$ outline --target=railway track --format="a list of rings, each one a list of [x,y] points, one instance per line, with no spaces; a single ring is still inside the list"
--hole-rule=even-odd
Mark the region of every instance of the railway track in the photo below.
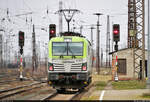
[[[12,74],[8,73],[1,73],[0,75],[0,79],[7,77],[8,78],[14,76],[18,75],[16,74],[18,73],[12,73],[14,74],[10,73]]]
[[[17,87],[4,90],[1,90],[0,93],[0,100],[13,96],[21,93],[29,91],[34,89],[39,88],[46,84],[47,83],[40,82],[36,82],[28,85],[19,86]]]
[[[4,77],[3,75],[3,78],[0,78],[0,85],[12,83],[11,82],[17,82],[17,81],[20,81],[20,79],[19,76],[12,76],[10,75],[8,78],[7,76]],[[46,82],[46,79],[44,79],[45,77],[32,78],[32,77],[31,78],[26,78],[23,80],[28,81],[29,80],[39,81],[39,82]],[[44,80],[43,79],[44,79]]]
[[[73,90],[68,90],[64,92],[61,94],[56,92],[56,90],[51,90],[51,88],[49,88],[48,87],[46,81],[45,82],[41,81],[42,82],[34,82],[31,84],[23,85],[17,86],[19,87],[12,88],[1,90],[0,91],[0,100],[11,99],[15,99],[15,97],[19,97],[20,99],[24,99],[31,100],[29,99],[35,100],[33,99],[44,100],[80,100],[83,95],[94,85],[92,84],[91,84],[82,91],[76,91],[78,90],[71,91]],[[26,94],[26,96],[25,97],[20,94]],[[46,86],[48,89],[48,90],[46,90]],[[33,90],[35,91],[31,91],[32,90]],[[32,92],[32,94],[30,93]],[[42,90],[43,89],[45,90]],[[48,91],[49,89],[49,92]],[[35,97],[37,98],[34,98]]]
[[[12,74],[8,73],[4,73],[2,74],[1,72],[0,77],[0,84],[4,83],[8,83],[13,81],[11,80],[17,80],[17,78],[19,78],[18,74],[14,74],[10,73]]]
[[[0,85],[6,84],[10,84],[8,83],[19,81],[19,77],[17,76],[8,76],[10,77],[6,77],[0,78]]]
[[[91,89],[94,85],[94,83],[91,83],[90,85],[83,90],[79,91],[76,95],[71,98],[70,100],[77,100],[81,99],[81,97]]]
[[[88,90],[95,84],[91,84],[83,90],[77,91],[69,91],[65,92],[62,94],[55,92],[52,93],[48,95],[44,98],[40,100],[80,100],[83,95],[87,92],[88,92]]]
[[[60,94],[56,92],[54,92],[50,94],[45,97],[46,98],[40,99],[43,100],[68,100],[73,99],[71,98],[77,95],[75,94]],[[78,94],[78,93],[77,92],[77,94]]]
[[[42,100],[48,100],[52,98],[57,96],[58,93],[56,92],[54,92],[47,95],[47,96],[41,99]]]
[[[75,100],[73,99],[78,100],[80,100],[78,98],[79,94],[83,93],[81,92],[77,92],[73,94],[68,92],[68,94],[60,94],[56,92],[52,93],[46,96],[45,98],[41,99],[42,100]]]
[[[19,81],[19,79],[16,79],[12,80],[0,81],[0,85],[7,84],[13,82]]]
[[[7,78],[2,79],[2,81],[0,81],[0,85],[11,84],[9,83],[15,82],[19,82],[20,80],[20,78],[18,77],[12,77],[11,79],[7,79]],[[27,81],[31,80],[38,81],[43,81],[41,80],[35,80],[30,78],[26,78],[23,80]]]
[[[56,92],[55,90],[51,91],[49,92],[51,93],[46,93],[44,97],[44,94],[42,94],[46,92],[46,89],[45,91],[41,91],[41,93],[39,92],[39,93],[35,93],[34,95],[34,91],[32,94],[30,93],[31,91],[29,90],[33,90],[34,88],[35,92],[37,91],[35,90],[40,91],[42,87],[43,90],[44,87],[43,86],[47,84],[45,82],[47,81],[43,81],[46,79],[43,80],[44,77],[40,77],[42,78],[35,78],[31,79],[34,81],[38,81],[40,82],[36,82],[31,84],[19,86],[14,88],[10,88],[5,90],[4,88],[4,90],[0,90],[0,100],[10,99],[14,99],[13,96],[16,97],[20,96],[20,94],[24,94],[26,93],[27,96],[28,94],[28,93],[31,94],[29,97],[28,96],[27,97],[23,97],[21,95],[20,99],[22,97],[23,99],[26,98],[27,100],[29,99],[30,101],[30,98],[29,98],[31,96],[32,99],[32,96],[36,95],[38,96],[36,96],[38,100],[80,100],[83,95],[94,85],[92,84],[91,84],[83,90],[81,91],[68,91],[68,89],[65,93],[61,94]],[[1,81],[0,84],[4,83],[2,82],[7,83],[14,81],[17,81],[15,80],[6,80],[6,82],[4,81]],[[41,98],[40,96],[41,95]],[[34,100],[34,97],[33,98]],[[42,98],[43,97],[45,98]]]

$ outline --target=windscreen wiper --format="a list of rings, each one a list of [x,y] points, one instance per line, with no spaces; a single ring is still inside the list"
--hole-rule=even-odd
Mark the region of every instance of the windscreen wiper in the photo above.
[[[68,46],[68,50],[71,52],[72,56],[72,58],[76,58],[73,52],[71,51],[70,46]]]
[[[60,56],[60,58],[63,58],[64,55],[62,55],[66,52],[67,48],[65,46],[65,49]]]

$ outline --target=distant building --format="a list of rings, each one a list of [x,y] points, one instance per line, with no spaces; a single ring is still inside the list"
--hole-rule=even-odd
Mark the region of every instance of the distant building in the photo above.
[[[134,60],[133,57],[134,59],[133,52],[133,48],[127,48],[119,50],[118,50],[117,54],[118,58],[118,74],[120,78],[134,78]],[[147,50],[145,50],[145,59],[146,61],[148,57],[147,56]],[[140,77],[140,73],[138,73],[136,75],[135,74],[136,78]],[[112,56],[115,56],[116,52],[112,52],[109,54],[112,54]],[[140,64],[140,59],[139,62]]]

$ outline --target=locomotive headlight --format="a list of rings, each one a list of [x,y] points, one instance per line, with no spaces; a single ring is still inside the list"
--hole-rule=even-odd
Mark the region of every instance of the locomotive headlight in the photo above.
[[[53,71],[53,66],[50,66],[49,69],[51,71]]]
[[[87,63],[83,63],[82,66],[82,71],[86,71],[87,69]]]
[[[48,62],[48,67],[49,71],[53,71],[54,69],[53,68],[53,64],[49,63]]]

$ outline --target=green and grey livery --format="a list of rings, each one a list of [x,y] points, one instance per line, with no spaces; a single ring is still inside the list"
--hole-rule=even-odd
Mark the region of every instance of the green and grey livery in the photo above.
[[[92,75],[92,51],[91,53],[92,49],[90,42],[87,39],[83,37],[71,36],[63,36],[59,37],[55,37],[50,40],[48,46],[49,50],[48,63],[48,83],[58,90],[62,90],[70,88],[75,89],[82,89],[86,86],[87,86],[91,83]]]

